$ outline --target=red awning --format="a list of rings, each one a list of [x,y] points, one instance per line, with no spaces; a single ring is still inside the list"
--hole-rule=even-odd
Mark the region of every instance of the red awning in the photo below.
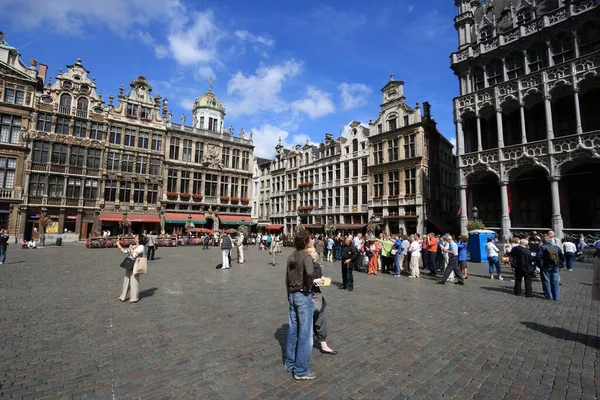
[[[123,213],[115,213],[105,212],[101,212],[100,215],[100,220],[103,221],[112,221],[117,222],[123,220]]]
[[[204,214],[182,213],[176,213],[164,212],[165,223],[182,223],[184,224],[188,222],[190,215],[192,218],[192,223],[199,224],[205,224],[206,220]]]
[[[239,225],[253,225],[254,223],[250,215],[219,215],[219,219],[221,224],[228,225],[234,225],[238,224]]]
[[[267,230],[279,230],[283,228],[283,225],[269,225],[264,228]]]
[[[132,222],[158,223],[160,223],[160,216],[157,214],[152,214],[132,213],[128,213],[126,218]]]
[[[366,224],[339,224],[334,227],[337,229],[364,229],[366,226]]]

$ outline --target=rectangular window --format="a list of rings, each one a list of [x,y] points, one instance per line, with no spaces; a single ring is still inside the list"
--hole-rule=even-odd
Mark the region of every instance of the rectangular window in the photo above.
[[[134,155],[130,154],[124,154],[122,158],[122,162],[121,169],[122,172],[129,172],[129,173],[133,172],[135,160]]]
[[[343,188],[344,192],[344,205],[349,205],[350,203],[350,187],[345,187]],[[337,203],[336,205],[338,205]]]
[[[352,166],[353,170],[352,177],[358,177],[359,169],[359,161],[357,160],[353,160],[352,162]]]
[[[344,163],[344,178],[347,179],[350,177],[350,163],[351,162],[347,161],[345,162]]]
[[[5,115],[1,115],[0,122],[0,142],[16,144],[19,143],[19,137],[21,128],[21,124],[22,118],[18,116]]]
[[[153,135],[152,133],[152,139],[151,150],[156,151],[162,151],[162,136],[158,134],[154,133]]]
[[[218,119],[209,117],[209,125],[208,130],[213,131],[218,131]]]
[[[554,64],[559,64],[568,61],[574,57],[573,44],[573,40],[571,36],[564,33],[560,33],[552,40],[551,44]]]
[[[0,157],[0,188],[5,189],[13,189],[14,185],[16,165],[16,158]]]
[[[395,130],[397,127],[397,119],[395,118],[391,119],[389,119],[388,122],[389,131]]]
[[[76,199],[80,197],[81,195],[82,182],[80,178],[68,178],[67,181],[67,185],[66,196],[67,198]]]
[[[190,183],[190,172],[188,171],[181,171],[180,188],[179,192],[184,193],[189,193]]]
[[[37,174],[31,174],[29,184],[29,196],[42,196],[46,194],[46,186],[47,178],[45,175]]]
[[[147,119],[148,121],[151,117],[151,109],[147,107],[143,107],[142,105],[141,109],[141,113],[140,115],[142,119]]]
[[[245,171],[248,171],[249,169],[249,152],[247,151],[243,151],[242,154],[242,165],[241,169]]]
[[[124,140],[124,141],[123,145],[132,147],[135,146],[135,138],[136,134],[135,130],[131,129],[125,129]]]
[[[148,149],[149,141],[149,133],[147,132],[141,131],[139,132],[138,143],[138,148],[144,149]]]
[[[137,117],[138,115],[138,106],[133,104],[129,104],[128,102],[127,106],[127,110],[126,113],[128,117]]]
[[[122,202],[130,202],[131,198],[131,182],[123,181],[120,184],[119,197],[119,201]]]
[[[115,180],[106,180],[104,184],[104,200],[107,201],[112,202],[116,201],[117,181]]]
[[[201,142],[196,142],[195,145],[195,151],[194,162],[199,164],[203,162],[203,143]]]
[[[69,162],[70,166],[79,167],[83,167],[85,164],[85,160],[86,148],[82,147],[74,146],[72,146],[70,151]]]
[[[367,158],[363,158],[361,161],[362,165],[362,176],[367,176],[368,174]]]
[[[404,126],[408,126],[410,124],[409,121],[409,116],[407,115],[406,114],[403,118],[403,120]]]
[[[156,176],[157,176],[161,175],[160,160],[153,158],[150,159],[149,175]]]
[[[184,141],[183,139],[182,157],[182,161],[187,162],[191,162],[192,160],[192,141],[187,139],[185,139]]]
[[[98,180],[92,179],[86,179],[85,182],[83,195],[84,199],[93,200],[97,199],[98,195]]]
[[[238,197],[239,182],[239,178],[235,177],[232,177],[231,180],[231,196],[234,197]]]
[[[399,196],[400,192],[399,171],[395,171],[391,172],[388,172],[388,195],[394,197]]]
[[[373,187],[374,189],[373,194],[374,192],[374,197],[382,197],[383,195],[383,174],[381,173],[377,173],[379,174],[374,174]]]
[[[139,182],[135,182],[134,184],[133,197],[133,202],[136,203],[140,204],[144,202],[144,196],[145,186],[144,184]]]
[[[352,203],[349,205],[358,205],[359,193],[360,186],[353,186],[352,189]]]
[[[233,150],[232,159],[232,163],[231,168],[235,169],[239,169],[240,157],[240,150],[235,149]]]
[[[382,124],[378,124],[377,127],[377,133],[380,134],[382,133]]]
[[[405,142],[404,147],[405,158],[412,158],[416,156],[415,138],[416,134],[413,134],[405,136],[404,141]]]
[[[5,89],[4,98],[4,102],[12,104],[21,105],[25,104],[24,103],[24,91],[20,90],[10,89],[6,88],[8,89]]]
[[[169,192],[177,192],[178,171],[172,168],[168,169],[167,190]]]
[[[67,135],[69,132],[69,128],[70,118],[58,117],[56,121],[55,129],[55,133],[59,134],[63,134]]]
[[[230,155],[230,149],[228,148],[223,148],[222,153],[222,161],[221,161],[224,167],[227,168],[229,167]]]
[[[388,161],[395,161],[399,160],[399,140],[398,138],[394,138],[387,141],[388,147]]]
[[[84,138],[87,137],[87,122],[78,120],[75,120],[74,125],[74,127],[73,136],[78,137]]]
[[[119,169],[120,157],[119,153],[115,152],[108,152],[107,157],[107,165],[106,169],[110,171],[118,171]]]
[[[142,155],[138,155],[136,161],[136,170],[135,172],[139,174],[146,174],[147,170],[147,163],[148,159],[147,157]]]
[[[101,141],[103,139],[102,134],[103,128],[101,124],[93,122],[90,129],[89,138],[93,140],[99,140]]]
[[[204,116],[202,116],[200,117],[199,128],[201,129],[205,129],[204,126]]]
[[[407,196],[409,195],[414,196],[416,193],[416,169],[414,168],[409,168],[404,171],[405,173],[405,195]]]
[[[228,186],[229,181],[227,176],[223,176],[221,177],[220,196],[227,196],[228,194]],[[230,192],[233,193],[233,192],[234,191]]]
[[[52,161],[51,161],[53,164],[66,165],[67,162],[68,146],[63,144],[54,143],[53,145],[52,152]]]
[[[205,179],[205,196],[216,196],[217,194],[217,190],[218,178],[216,174],[206,174]]]
[[[366,205],[368,202],[368,193],[367,186],[365,185],[364,185],[360,187],[362,187],[362,195],[361,204]]]
[[[170,146],[169,157],[172,160],[178,160],[179,158],[179,153],[180,139],[178,138],[171,138],[170,142]]]
[[[327,192],[327,206],[329,207],[333,207],[333,189],[328,189]]]
[[[158,195],[158,185],[156,184],[148,184],[147,187],[147,203],[149,204],[153,204],[157,203]]]
[[[121,145],[122,129],[121,127],[111,126],[110,128],[109,141],[112,144],[114,144]]]
[[[202,178],[202,174],[198,172],[194,172],[193,177],[193,194],[202,194],[201,189]]]
[[[52,117],[50,114],[40,113],[38,116],[37,124],[36,125],[36,129],[39,131],[50,132],[51,130]]]
[[[65,195],[64,192],[64,182],[65,178],[61,176],[48,176],[48,197],[56,197],[61,198]]]
[[[242,178],[241,181],[241,198],[248,198],[248,179],[244,178]]]
[[[383,144],[384,143],[380,142],[378,143],[374,143],[373,145],[374,159],[374,163],[377,164],[382,164],[384,163],[383,150]]]
[[[32,161],[35,163],[47,163],[49,155],[49,143],[45,142],[38,141],[34,141],[33,150]]]
[[[336,180],[340,180],[341,178],[341,164],[337,163],[335,169],[335,178]]]

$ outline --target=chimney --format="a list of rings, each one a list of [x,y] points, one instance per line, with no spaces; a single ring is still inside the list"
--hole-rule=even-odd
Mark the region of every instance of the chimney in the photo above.
[[[424,117],[426,120],[430,120],[431,118],[431,107],[430,103],[426,101],[427,102],[423,102]]]
[[[45,84],[47,76],[47,72],[48,66],[45,64],[40,63],[39,65],[38,72],[38,77],[41,78],[42,82],[42,84]]]
[[[325,139],[327,142],[333,140],[333,135],[330,133],[326,133],[325,138]]]

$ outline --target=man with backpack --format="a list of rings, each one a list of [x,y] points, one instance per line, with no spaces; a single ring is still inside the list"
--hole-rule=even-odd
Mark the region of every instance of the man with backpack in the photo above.
[[[543,243],[540,247],[537,254],[538,264],[540,268],[541,272],[540,274],[545,297],[550,300],[559,301],[560,297],[560,276],[559,269],[561,265],[564,265],[565,258],[561,248],[557,245],[552,243],[552,237],[549,235],[544,235],[543,239]]]

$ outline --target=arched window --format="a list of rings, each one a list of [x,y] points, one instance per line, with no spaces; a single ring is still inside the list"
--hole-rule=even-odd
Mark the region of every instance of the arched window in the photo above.
[[[500,83],[504,81],[503,68],[502,61],[495,59],[489,63],[486,67],[488,82],[488,86],[494,85]]]
[[[513,51],[506,57],[505,61],[507,73],[509,79],[513,79],[524,75],[525,70],[524,67],[524,58],[522,52],[518,51]]]
[[[600,24],[596,21],[590,21],[578,30],[580,55],[585,55],[600,50]]]
[[[480,29],[480,39],[481,41],[485,41],[491,38],[493,34],[492,27],[488,26],[486,26]]]
[[[484,80],[484,71],[482,67],[480,66],[475,66],[473,69],[473,86],[475,91],[479,90],[484,89],[485,85]]]
[[[573,49],[573,40],[571,35],[564,32],[557,35],[551,42],[553,57],[554,64],[559,64],[567,61],[573,58],[574,54]]]
[[[523,8],[517,12],[517,20],[518,24],[521,24],[526,23],[532,20],[533,16],[532,11],[530,8]]]
[[[82,97],[77,100],[77,110],[82,111],[86,111],[87,113],[88,107],[88,101],[87,99]]]
[[[351,151],[355,152],[358,152],[359,148],[359,144],[358,139],[353,139],[352,144],[352,148],[353,150]]]
[[[60,96],[59,107],[59,112],[65,114],[70,114],[71,110],[72,97],[68,94],[63,94]]]
[[[527,50],[529,68],[531,72],[535,72],[540,70],[548,65],[548,55],[546,47],[542,45],[534,45]]]

